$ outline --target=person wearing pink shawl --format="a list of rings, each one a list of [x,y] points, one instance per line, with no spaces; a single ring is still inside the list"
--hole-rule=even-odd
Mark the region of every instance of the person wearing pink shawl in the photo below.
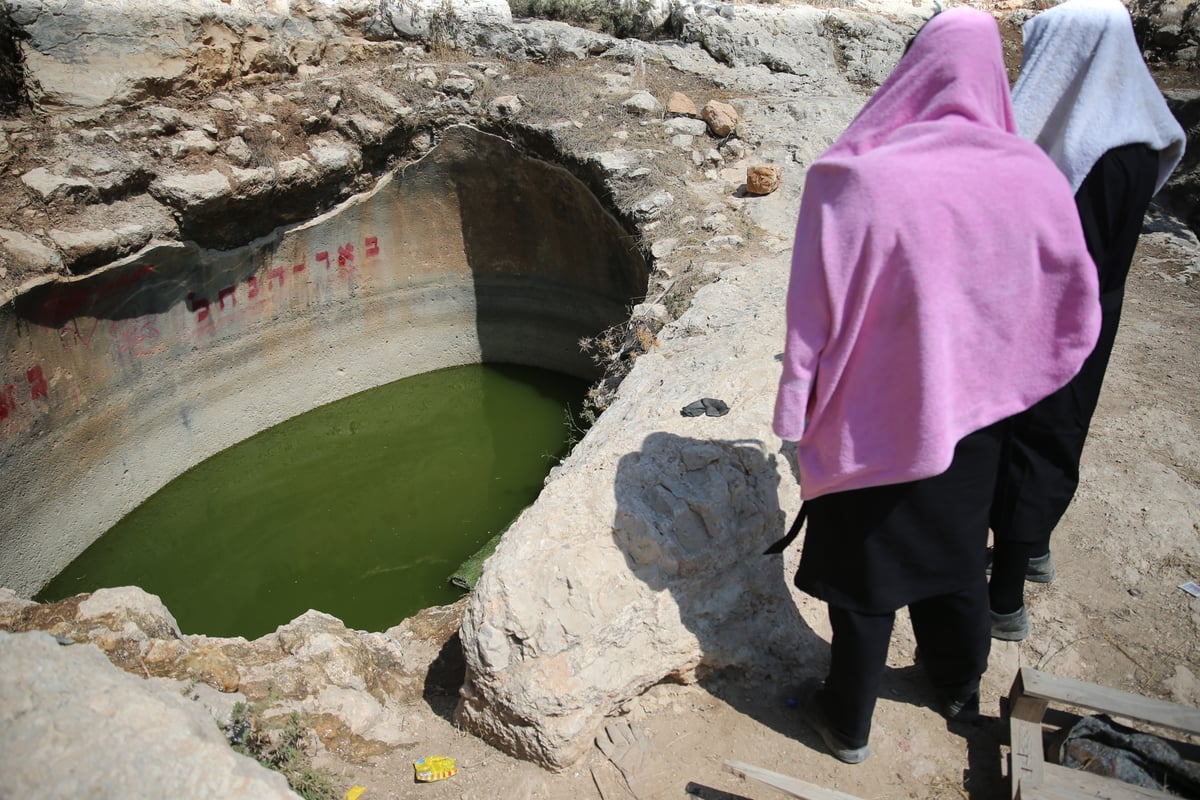
[[[924,666],[947,718],[965,720],[978,716],[978,689],[990,647],[986,566],[988,515],[1004,437],[1003,421],[1058,389],[1076,373],[1096,341],[1100,317],[1096,271],[1089,258],[1067,180],[1041,149],[1017,135],[996,21],[985,12],[959,7],[936,15],[923,27],[895,69],[838,140],[809,169],[798,219],[786,308],[787,332],[773,428],[783,440],[795,441],[807,528],[795,584],[828,604],[833,635],[828,675],[805,709],[828,748],[841,760],[856,764],[867,757],[870,726],[896,610],[907,605]]]
[[[1023,27],[1024,49],[1021,70],[1012,93],[1019,132],[1044,149],[1066,177],[1073,191],[1089,250],[1096,265],[1101,287],[1102,329],[1096,346],[1077,376],[1068,385],[1014,418],[995,493],[991,522],[995,543],[990,589],[993,638],[1016,641],[1026,639],[1031,629],[1024,601],[1024,581],[1049,583],[1057,574],[1050,553],[1050,537],[1077,491],[1082,453],[1119,325],[1125,285],[1147,206],[1181,160],[1186,138],[1144,63],[1128,11],[1120,0],[1070,0],[1029,19]]]

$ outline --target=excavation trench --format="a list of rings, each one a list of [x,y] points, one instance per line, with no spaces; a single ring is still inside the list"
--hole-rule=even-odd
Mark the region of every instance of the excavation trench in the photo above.
[[[631,300],[645,293],[647,266],[629,234],[585,185],[560,166],[523,155],[501,138],[456,126],[423,159],[382,178],[376,188],[307,223],[284,228],[235,250],[204,250],[188,243],[156,246],[93,274],[32,288],[0,308],[0,441],[4,490],[0,500],[0,583],[27,597],[36,593],[111,527],[167,483],[224,449],[310,410],[404,378],[467,365],[515,365],[567,376],[580,388],[599,376],[578,342],[626,319]],[[267,483],[255,492],[253,473],[231,479],[243,484],[240,503],[224,513],[257,518],[270,545],[260,556],[269,571],[272,552],[290,545],[271,525],[283,516],[288,499]],[[346,491],[309,474],[309,493],[327,490],[333,503]],[[423,394],[453,406],[452,389]],[[323,467],[282,451],[313,472]],[[403,415],[408,400],[389,407],[387,413]],[[365,535],[348,522],[342,538]]]

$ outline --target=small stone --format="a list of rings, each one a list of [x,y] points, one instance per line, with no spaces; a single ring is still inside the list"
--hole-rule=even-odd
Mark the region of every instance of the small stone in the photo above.
[[[505,95],[493,99],[489,104],[489,112],[494,116],[509,118],[517,116],[523,109],[523,105],[519,97],[515,95]]]
[[[438,89],[448,95],[469,98],[473,95],[476,89],[476,82],[468,77],[462,76],[449,77],[441,83]]]
[[[719,101],[713,100],[705,104],[701,112],[701,117],[708,125],[711,132],[720,139],[732,134],[735,130],[739,121],[738,113],[730,104]]]
[[[690,117],[696,117],[698,113],[695,103],[685,94],[676,90],[669,97],[666,105],[666,109],[668,114]]]
[[[767,195],[779,189],[782,177],[782,168],[776,165],[756,165],[748,168],[746,176],[746,191],[751,194],[758,195]]]
[[[641,115],[658,114],[662,113],[663,107],[652,94],[646,91],[639,91],[622,102],[622,107],[628,112]]]

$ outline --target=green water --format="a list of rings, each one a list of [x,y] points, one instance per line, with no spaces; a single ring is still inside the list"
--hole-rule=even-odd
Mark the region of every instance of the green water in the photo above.
[[[452,602],[463,594],[448,583],[449,574],[538,496],[545,476],[568,447],[564,413],[574,412],[587,387],[581,380],[524,366],[471,365],[407,378],[314,410],[261,433],[201,463],[160,490],[89,547],[39,594],[38,601],[51,601],[104,587],[135,585],[160,596],[186,633],[256,638],[312,608],[336,615],[352,628],[382,631],[425,607]]]

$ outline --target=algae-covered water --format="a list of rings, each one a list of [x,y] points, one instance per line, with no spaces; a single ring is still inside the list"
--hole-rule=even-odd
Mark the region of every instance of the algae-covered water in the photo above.
[[[261,433],[201,463],[160,490],[100,538],[42,590],[37,599],[46,602],[105,587],[135,585],[160,596],[186,633],[256,638],[312,608],[335,615],[352,628],[382,631],[425,607],[452,602],[463,594],[447,582],[453,571],[536,498],[551,467],[567,452],[570,431],[565,414],[575,412],[587,386],[578,379],[530,367],[474,365],[442,370],[398,381],[314,410]]]

